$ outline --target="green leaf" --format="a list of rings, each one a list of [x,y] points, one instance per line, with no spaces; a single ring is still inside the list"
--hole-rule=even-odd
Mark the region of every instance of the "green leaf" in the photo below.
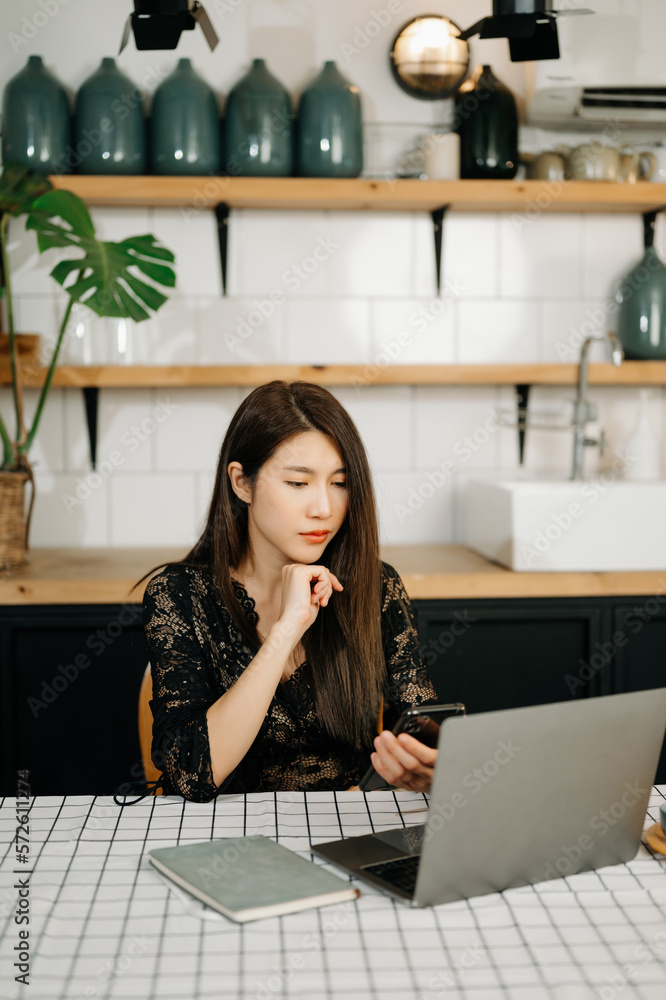
[[[40,216],[45,216],[56,225],[55,221],[58,217],[67,224],[68,228],[79,237],[93,239],[95,238],[95,230],[89,213],[85,203],[77,196],[68,190],[51,190],[35,200],[33,207],[33,212]],[[37,228],[30,224],[32,214],[26,223],[26,228]]]
[[[139,321],[149,318],[149,310],[155,311],[167,300],[163,294],[137,277],[136,271],[142,272],[154,282],[165,287],[175,287],[174,269],[160,261],[174,261],[173,253],[159,244],[153,235],[133,237],[117,243],[98,240],[86,205],[69,191],[54,190],[46,193],[36,200],[26,222],[26,228],[36,231],[39,251],[55,248],[71,248],[74,256],[55,265],[51,274],[73,300],[85,304],[100,316],[123,317]]]
[[[37,198],[52,189],[51,183],[46,176],[32,171],[26,164],[19,161],[10,161],[5,163],[0,178],[0,212],[16,216],[29,212]]]
[[[120,245],[126,246],[139,252],[144,250],[148,250],[151,256],[159,259],[174,262],[175,258],[174,254],[166,248],[156,245],[154,236],[148,235],[143,235],[125,239]]]
[[[145,319],[149,318],[149,315],[124,288],[122,284],[118,284],[116,290],[119,299],[121,303],[127,310],[129,317],[136,322],[140,322]]]
[[[156,264],[146,260],[136,260],[136,267],[150,278],[159,283],[169,287],[174,287],[175,283],[175,275],[172,269],[160,264]]]
[[[132,291],[144,301],[147,306],[156,311],[163,305],[167,297],[152,286],[144,282],[128,273],[126,280]]]
[[[79,260],[76,260],[72,260],[62,261],[55,266],[50,273],[50,276],[60,284],[64,286],[65,283],[70,274],[74,271],[78,272],[82,269]]]

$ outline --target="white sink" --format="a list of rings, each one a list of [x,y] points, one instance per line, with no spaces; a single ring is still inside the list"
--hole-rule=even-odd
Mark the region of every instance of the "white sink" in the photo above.
[[[666,481],[648,482],[621,482],[608,475],[588,481],[469,480],[465,501],[466,515],[466,545],[488,558],[516,571],[536,572],[579,571],[666,570]]]

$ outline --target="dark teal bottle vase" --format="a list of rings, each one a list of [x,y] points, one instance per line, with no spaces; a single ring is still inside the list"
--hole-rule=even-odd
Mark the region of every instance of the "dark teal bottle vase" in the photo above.
[[[84,174],[129,175],[146,173],[147,159],[146,127],[141,93],[134,83],[118,69],[113,58],[102,58],[100,68],[84,82],[77,94],[75,124],[75,150],[78,161],[78,171]]]
[[[513,179],[519,168],[518,147],[518,117],[516,103],[511,91],[496,78],[489,65],[478,66],[470,78],[460,87],[455,100],[455,130],[460,136],[460,155],[461,179]]]
[[[617,332],[627,360],[666,360],[666,269],[653,246],[648,246],[639,264],[622,279],[616,297],[619,306]]]
[[[322,177],[358,177],[363,168],[363,135],[360,90],[339,72],[334,61],[325,61],[323,69],[302,94],[298,110],[297,169],[299,176]]]
[[[249,72],[233,87],[228,96],[225,114],[226,171],[231,175],[260,176],[290,176],[293,172],[293,115],[290,97],[286,89],[268,70],[263,59],[255,59]]]
[[[51,72],[44,67],[41,55],[29,56],[26,66],[6,84],[3,99],[3,161],[17,160],[25,163],[32,169],[44,174],[59,174],[71,172],[70,115],[67,95],[64,87]]]
[[[189,58],[180,58],[176,68],[156,90],[152,110],[151,137],[151,165],[153,173],[161,175],[205,175],[216,173],[220,166],[220,137],[217,102],[214,91],[194,70]]]

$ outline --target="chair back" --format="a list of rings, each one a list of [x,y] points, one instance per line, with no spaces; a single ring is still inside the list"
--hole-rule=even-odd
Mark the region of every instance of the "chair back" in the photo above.
[[[139,694],[138,707],[138,722],[139,738],[144,774],[147,782],[153,782],[161,778],[161,773],[152,762],[151,755],[153,716],[149,703],[152,698],[152,680],[150,662],[144,672]],[[162,789],[158,787],[153,794],[162,795]]]

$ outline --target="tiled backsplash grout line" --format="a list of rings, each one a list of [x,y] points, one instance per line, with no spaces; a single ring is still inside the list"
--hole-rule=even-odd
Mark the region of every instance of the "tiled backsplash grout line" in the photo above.
[[[457,217],[449,232],[456,242],[448,247],[450,271],[464,260],[470,269],[471,289],[447,307],[447,326],[428,326],[433,339],[412,329],[415,348],[441,349],[441,337],[452,337],[451,351],[456,362],[470,354],[479,362],[514,361],[506,352],[530,350],[535,360],[546,360],[555,336],[564,339],[602,299],[603,275],[620,273],[632,266],[639,220],[574,217],[579,255],[575,284],[533,295],[502,295],[509,267],[534,268],[540,261],[504,255],[501,218],[495,213],[482,220]],[[248,389],[173,389],[174,400],[181,397],[186,408],[182,422],[162,425],[150,441],[148,469],[125,467],[107,481],[99,494],[64,519],[59,495],[86,474],[71,456],[88,454],[82,405],[74,405],[71,392],[58,389],[60,443],[43,434],[48,456],[58,456],[52,469],[43,464],[39,474],[45,484],[53,478],[56,490],[38,494],[41,526],[36,544],[52,543],[57,526],[58,544],[128,544],[143,531],[145,544],[179,544],[195,532],[207,473],[194,468],[167,468],[164,460],[201,432],[201,413],[219,415],[220,430]],[[359,295],[359,271],[350,276],[349,294],[327,267],[320,290],[292,294],[278,315],[275,335],[265,327],[248,342],[252,360],[237,355],[227,363],[267,363],[261,352],[263,345],[278,357],[311,360],[308,344],[324,313],[333,310],[339,324],[351,317],[355,326],[348,328],[349,363],[365,364],[374,358],[381,342],[391,341],[408,322],[411,311],[436,301],[420,279],[424,253],[432,250],[421,220],[413,213],[410,221],[408,246],[385,242],[386,228],[377,227],[376,253],[401,253],[407,273],[402,290],[389,286],[381,294],[376,259],[373,263],[373,294]],[[371,462],[385,478],[389,508],[393,497],[406,496],[415,479],[442,460],[443,440],[452,441],[463,432],[478,398],[481,416],[485,397],[501,403],[502,390],[496,386],[486,393],[478,387],[395,387],[370,384],[368,392],[349,395],[349,412],[373,399]],[[230,275],[234,294],[223,300],[215,290],[218,261],[201,260],[209,285],[199,292],[185,282],[175,299],[172,315],[156,319],[158,358],[165,364],[193,363],[211,355],[226,329],[231,329],[271,289],[270,254],[262,257],[265,279],[242,271],[251,264],[253,249],[246,246],[246,212],[237,212],[232,219]],[[528,435],[528,469],[566,473],[569,457],[569,440],[564,431],[558,444]],[[602,389],[603,407],[614,407],[614,446],[623,442],[631,431],[638,399],[638,389]],[[51,303],[61,311],[65,298],[40,279],[24,284],[16,299],[37,317]],[[496,470],[502,461],[512,468],[514,450],[497,439],[489,452],[464,467],[465,474]],[[430,507],[420,520],[418,515],[402,526],[384,530],[388,541],[434,541],[427,532]],[[444,508],[454,497],[449,535],[435,541],[458,541],[462,526],[457,480],[437,493]],[[151,483],[160,500],[144,528],[123,535],[123,525],[142,515],[143,494]],[[277,239],[269,212],[255,222],[253,238]],[[316,230],[305,213],[292,214],[307,249]],[[143,397],[138,390],[131,405],[153,409],[160,392],[152,388]],[[370,237],[354,224],[345,229],[351,244],[338,251],[353,254],[353,241]],[[408,432],[395,441],[380,429],[407,420]],[[483,257],[486,272],[480,272],[478,252],[484,238],[492,241],[492,250]],[[198,218],[191,225],[209,241],[211,220]],[[193,495],[169,496],[168,484],[180,481]],[[553,387],[543,398],[570,398],[573,389]],[[330,211],[321,214],[323,233],[332,230],[335,222]],[[666,391],[658,392],[662,439]],[[194,340],[178,340],[178,333],[194,325]],[[197,280],[196,259],[189,258],[186,274]],[[560,220],[554,232],[574,235],[567,222]],[[382,511],[383,524],[395,524],[392,508]],[[521,342],[510,334],[522,324],[527,332]],[[438,415],[434,425],[423,416],[433,405]],[[618,226],[623,239],[610,242],[606,236]],[[147,214],[150,232],[159,213],[150,208]],[[111,390],[102,390],[100,409],[109,403]],[[664,241],[664,223],[660,218],[657,238]],[[364,256],[355,254],[356,268],[364,268]],[[205,436],[198,451],[203,456],[209,446]],[[219,449],[221,433],[212,441],[209,448]],[[544,239],[553,231],[549,222],[543,229]],[[264,291],[249,294],[245,289],[256,286]],[[363,225],[373,227],[373,219],[368,215]],[[103,525],[94,521],[104,510]],[[195,238],[188,252],[196,254]],[[292,245],[299,247],[297,232]]]

